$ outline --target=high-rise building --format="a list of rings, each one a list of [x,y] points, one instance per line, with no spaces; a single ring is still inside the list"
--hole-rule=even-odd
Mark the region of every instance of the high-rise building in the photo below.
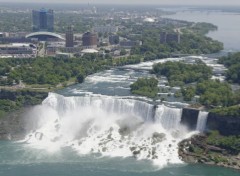
[[[97,46],[98,41],[97,34],[89,32],[88,32],[84,34],[83,33],[82,40],[84,49],[85,48],[96,48]]]
[[[180,43],[180,33],[176,32],[178,33],[173,33],[161,32],[160,35],[160,43],[165,44],[165,43],[169,43],[173,42]]]
[[[74,35],[72,26],[69,26],[66,32],[66,47],[74,47]]]
[[[54,30],[54,17],[53,10],[50,10],[43,9],[39,10],[33,10],[32,13],[33,26],[33,30],[34,32],[43,31],[53,32]]]

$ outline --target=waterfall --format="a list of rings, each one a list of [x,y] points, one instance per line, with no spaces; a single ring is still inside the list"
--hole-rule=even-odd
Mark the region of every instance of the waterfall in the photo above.
[[[184,139],[187,134],[179,128],[181,119],[182,110],[177,108],[172,108],[161,105],[157,106],[144,102],[131,99],[124,99],[112,97],[75,97],[67,97],[54,93],[50,93],[48,97],[43,101],[42,105],[35,108],[30,114],[32,121],[33,130],[25,137],[25,142],[31,146],[47,150],[50,152],[56,152],[65,147],[71,148],[81,155],[84,154],[97,153],[104,156],[115,157],[134,157],[138,159],[150,160],[155,164],[162,167],[170,163],[174,164],[181,163],[178,154],[178,143]]]
[[[104,111],[110,114],[115,113],[123,115],[134,116],[140,117],[141,118],[145,121],[152,121],[154,116],[154,106],[150,104],[141,101],[125,99],[118,99],[111,97],[64,97],[64,96],[53,93],[49,93],[49,94],[48,98],[43,101],[43,105],[48,107],[52,107],[54,109],[62,115],[69,112],[69,111],[73,111],[77,110],[80,111],[87,108],[90,108],[95,111]]]
[[[196,130],[200,132],[204,132],[205,128],[206,128],[206,124],[208,115],[208,112],[199,111],[199,113],[198,117]]]
[[[159,106],[158,107],[156,110],[155,117],[155,122],[160,123],[164,128],[168,130],[173,129],[179,129],[177,128],[181,125],[180,124],[182,113],[182,109],[176,108],[170,108],[163,105]]]

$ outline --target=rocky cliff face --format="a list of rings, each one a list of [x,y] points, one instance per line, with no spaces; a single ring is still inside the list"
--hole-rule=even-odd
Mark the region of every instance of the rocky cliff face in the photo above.
[[[214,165],[231,168],[240,170],[240,154],[232,154],[232,152],[218,146],[209,145],[207,142],[207,135],[195,135],[188,139],[184,140],[183,141],[179,143],[179,155],[184,162],[189,163],[201,163],[209,165]]]
[[[181,124],[185,125],[186,126],[191,130],[196,130],[197,123],[199,112],[200,111],[196,109],[184,108],[182,112]]]
[[[222,135],[228,136],[229,135],[240,135],[240,117],[222,116],[213,113],[209,113],[207,121],[206,129],[209,130],[217,130]]]
[[[210,112],[207,119],[206,130],[208,131],[212,130],[216,130],[220,132],[221,135],[226,135],[224,136],[233,135],[240,135],[240,117],[223,116],[213,113]],[[195,130],[196,128],[197,122],[198,120],[199,110],[197,109],[184,108],[182,114],[181,122],[182,124],[187,126],[190,130]]]

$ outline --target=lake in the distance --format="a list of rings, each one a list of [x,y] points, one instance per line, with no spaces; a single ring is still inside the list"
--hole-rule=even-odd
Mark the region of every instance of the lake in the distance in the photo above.
[[[212,38],[220,41],[224,43],[224,46],[225,50],[230,51],[239,51],[240,49],[240,11],[239,13],[235,12],[228,12],[201,10],[185,10],[187,9],[183,10],[177,11],[177,13],[173,15],[168,15],[163,17],[181,20],[184,20],[194,22],[206,22],[211,23],[217,26],[218,26],[218,31],[211,32],[207,35]]]

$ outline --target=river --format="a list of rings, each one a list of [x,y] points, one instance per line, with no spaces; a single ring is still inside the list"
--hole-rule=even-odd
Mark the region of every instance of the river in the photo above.
[[[20,144],[12,143],[1,141],[0,144],[0,176],[52,176],[56,175],[61,176],[77,176],[81,175],[86,176],[153,176],[161,175],[168,176],[207,176],[211,175],[218,176],[238,176],[239,172],[233,170],[215,167],[200,165],[177,165],[159,170],[146,161],[137,161],[131,158],[113,158],[94,156],[80,156],[76,153],[64,148],[60,153],[50,154],[42,150],[31,149]]]
[[[24,140],[16,142],[9,142],[1,141],[0,148],[0,176],[19,175],[27,176],[34,175],[44,176],[59,175],[65,175],[72,176],[81,174],[86,176],[105,175],[132,175],[163,175],[168,176],[172,175],[181,176],[186,175],[194,176],[211,175],[234,176],[240,173],[233,170],[223,168],[200,165],[188,165],[182,162],[178,155],[178,142],[205,128],[205,121],[200,114],[196,131],[190,131],[184,126],[180,125],[182,108],[188,104],[179,99],[173,97],[173,92],[180,89],[178,87],[170,89],[167,85],[167,80],[163,78],[160,79],[159,87],[170,91],[165,93],[160,93],[160,97],[165,97],[167,101],[161,102],[160,99],[154,102],[150,99],[131,95],[129,85],[140,77],[145,76],[152,76],[149,71],[154,63],[165,62],[169,60],[176,61],[181,60],[187,62],[191,62],[195,59],[200,59],[214,68],[215,76],[221,78],[225,68],[221,65],[216,64],[215,57],[193,56],[191,57],[162,59],[138,64],[125,66],[108,70],[88,76],[83,84],[79,84],[68,87],[55,93],[50,93],[41,105],[35,107],[26,114],[27,121],[26,125],[30,130]]]
[[[218,40],[224,43],[224,47],[226,51],[239,51],[240,49],[240,37],[239,33],[240,29],[240,11],[224,11],[224,6],[223,8],[219,10],[210,9],[206,10],[198,8],[192,9],[194,8],[182,8],[184,9],[178,8],[162,8],[160,9],[177,12],[176,13],[176,14],[164,16],[163,17],[194,22],[206,22],[211,23],[219,27],[217,31],[213,31],[208,34],[208,36],[216,40]]]

